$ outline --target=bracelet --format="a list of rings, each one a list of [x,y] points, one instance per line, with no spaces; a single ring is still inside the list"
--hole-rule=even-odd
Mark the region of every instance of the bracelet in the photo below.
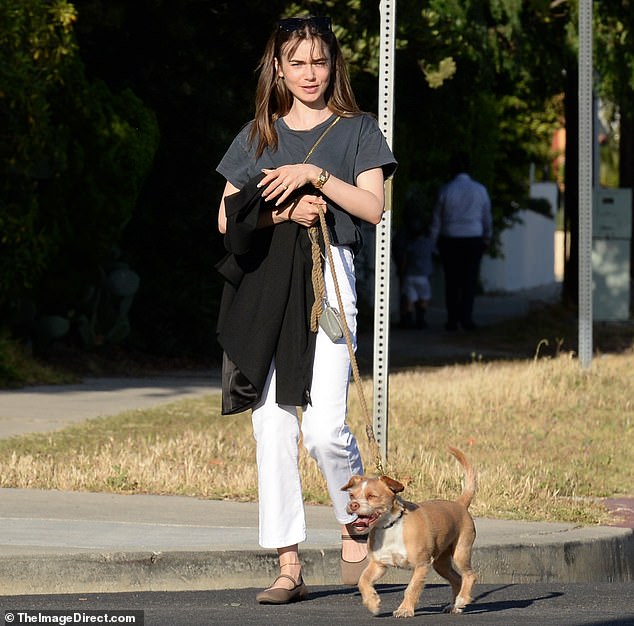
[[[324,169],[322,169],[319,175],[317,181],[312,185],[317,189],[321,189],[328,180],[330,176],[330,173]]]

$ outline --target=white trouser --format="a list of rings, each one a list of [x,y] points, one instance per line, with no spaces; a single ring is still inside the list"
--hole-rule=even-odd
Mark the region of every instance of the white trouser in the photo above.
[[[253,410],[252,418],[257,450],[259,497],[259,544],[265,548],[277,548],[298,544],[306,539],[306,528],[302,489],[298,466],[300,426],[296,407],[277,404],[275,400],[275,364],[272,363],[261,401]],[[350,373],[350,359],[344,337],[334,344],[320,328],[317,335],[311,391],[311,404],[302,413],[301,430],[305,447],[317,463],[324,476],[333,505],[335,517],[342,525],[353,521],[356,516],[346,513],[348,494],[340,490],[354,473],[364,473],[356,440],[346,424],[348,385]],[[352,252],[344,247],[332,247],[336,275],[353,344],[356,348],[356,290]],[[331,306],[338,308],[334,285],[329,265],[326,261],[324,275],[327,296]]]

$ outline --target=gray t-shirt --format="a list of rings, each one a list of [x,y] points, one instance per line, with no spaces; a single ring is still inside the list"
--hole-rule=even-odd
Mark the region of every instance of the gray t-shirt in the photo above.
[[[308,162],[325,169],[337,178],[354,185],[359,173],[381,166],[386,179],[393,174],[397,164],[375,119],[366,113],[349,118],[343,118],[331,128],[316,148]],[[275,123],[279,141],[277,150],[266,149],[259,159],[255,157],[255,143],[249,146],[248,135],[252,122],[244,126],[234,140],[217,167],[217,171],[238,189],[242,188],[247,181],[261,173],[262,168],[274,168],[284,165],[302,163],[315,142],[334,119],[334,115],[310,130],[294,130],[289,128],[283,119],[278,119]],[[328,201],[327,220],[333,245],[349,245],[356,253],[361,244],[359,220]],[[311,187],[306,193],[316,193]]]

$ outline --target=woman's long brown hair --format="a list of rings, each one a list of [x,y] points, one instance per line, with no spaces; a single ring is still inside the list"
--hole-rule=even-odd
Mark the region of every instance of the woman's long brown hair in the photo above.
[[[259,75],[255,103],[255,118],[249,133],[249,144],[256,142],[256,158],[260,157],[266,148],[276,149],[278,144],[278,136],[274,125],[275,121],[289,112],[293,102],[293,97],[283,81],[278,78],[275,61],[281,62],[282,53],[293,54],[303,40],[312,40],[313,46],[323,46],[330,51],[331,72],[329,85],[325,93],[326,104],[330,110],[343,117],[350,117],[361,113],[352,90],[347,67],[337,40],[332,31],[320,31],[308,20],[303,28],[289,32],[279,28],[272,34],[267,43],[258,67]]]

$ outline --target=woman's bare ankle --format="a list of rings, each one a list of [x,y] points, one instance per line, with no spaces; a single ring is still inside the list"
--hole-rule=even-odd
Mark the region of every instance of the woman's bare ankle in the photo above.
[[[276,580],[272,587],[291,589],[301,581],[301,571],[302,567],[297,548],[297,546],[290,546],[292,547],[278,549],[280,573],[284,575]],[[288,577],[292,578],[295,583],[293,583]]]

